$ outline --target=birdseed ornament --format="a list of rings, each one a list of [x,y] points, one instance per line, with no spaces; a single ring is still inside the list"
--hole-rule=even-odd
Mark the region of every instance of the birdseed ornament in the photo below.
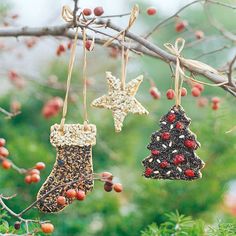
[[[146,178],[159,179],[186,180],[192,180],[196,179],[201,178],[202,175],[200,171],[204,166],[204,162],[196,155],[195,150],[200,147],[200,143],[196,139],[196,135],[189,130],[188,127],[191,121],[185,114],[184,109],[180,106],[173,106],[169,112],[161,118],[160,122],[161,128],[160,130],[153,133],[151,137],[151,141],[147,147],[151,152],[149,156],[143,160],[143,164],[145,168],[144,174],[143,174]]]
[[[117,77],[112,76],[111,72],[106,72],[106,77],[108,85],[108,94],[100,97],[94,100],[91,104],[91,106],[99,108],[105,108],[111,110],[113,115],[115,130],[116,132],[120,132],[123,126],[123,122],[128,113],[138,114],[140,115],[144,114],[148,114],[148,111],[136,100],[135,96],[139,87],[143,80],[143,76],[141,75],[126,84],[126,78],[127,66],[129,54],[129,49],[125,49],[125,34],[132,26],[135,22],[137,18],[139,13],[139,9],[138,5],[134,5],[131,12],[127,28],[119,33],[111,39],[107,41],[104,45],[107,46],[115,39],[121,36],[122,44],[121,49],[122,47],[121,64],[121,79],[115,78]]]
[[[180,54],[184,47],[184,39],[177,39],[175,45],[165,44],[165,45],[172,53],[176,55],[175,79],[175,104],[166,115],[161,118],[160,123],[161,129],[152,134],[150,143],[147,147],[150,151],[152,153],[141,162],[145,168],[143,175],[147,178],[158,179],[183,180],[194,180],[202,177],[201,170],[204,166],[204,162],[196,155],[195,150],[199,148],[200,144],[196,139],[196,135],[189,130],[189,126],[191,121],[186,115],[184,110],[181,105],[181,93],[184,73],[180,65]],[[179,42],[182,45],[179,47]]]
[[[72,46],[68,72],[67,85],[62,117],[60,124],[54,124],[51,128],[50,141],[53,146],[56,147],[57,153],[56,161],[50,174],[39,191],[37,197],[37,208],[43,212],[52,213],[58,212],[65,208],[68,205],[72,203],[73,198],[71,198],[66,194],[67,190],[73,190],[78,193],[82,191],[85,194],[93,189],[94,180],[92,158],[92,146],[96,144],[96,126],[88,123],[87,107],[86,102],[86,50],[85,46],[86,40],[86,34],[84,29],[83,32],[83,45],[84,57],[83,80],[83,85],[84,124],[65,124],[65,120],[67,112],[68,99],[72,73],[74,63],[78,33],[78,29],[77,27],[75,34],[74,42]],[[58,200],[61,196],[66,201],[61,204]]]
[[[113,115],[115,128],[116,133],[122,131],[123,122],[128,113],[130,112],[134,114],[148,114],[148,112],[135,97],[135,95],[139,87],[143,80],[143,76],[139,76],[131,81],[126,85],[124,90],[122,90],[121,81],[113,76],[112,76],[111,72],[106,72],[106,77],[108,85],[108,94],[98,98],[93,101],[91,105],[94,107],[105,108],[111,110]]]
[[[65,205],[59,205],[56,199],[60,196],[65,196],[66,191],[70,189],[82,190],[86,193],[93,189],[93,175],[92,152],[92,146],[96,144],[96,126],[92,124],[87,124],[83,125],[79,124],[65,124],[63,134],[60,129],[60,124],[54,124],[51,128],[50,142],[56,148],[57,152],[56,160],[54,165],[52,171],[42,186],[37,196],[37,199],[41,199],[37,205],[40,211],[51,213],[61,211],[66,206],[72,203],[72,199],[67,197]],[[50,192],[53,188],[55,191]]]

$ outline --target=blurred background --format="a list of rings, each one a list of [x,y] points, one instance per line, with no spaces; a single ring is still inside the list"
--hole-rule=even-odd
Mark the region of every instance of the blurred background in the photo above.
[[[125,121],[123,131],[118,134],[114,132],[111,111],[89,108],[89,121],[98,126],[97,144],[93,149],[94,172],[110,171],[124,187],[124,191],[119,194],[104,192],[102,183],[96,181],[94,190],[84,202],[75,202],[61,213],[53,215],[45,215],[34,209],[26,214],[31,218],[50,219],[55,226],[55,235],[91,235],[113,236],[140,235],[142,230],[154,222],[159,224],[165,221],[165,213],[178,211],[195,219],[201,219],[208,225],[214,225],[217,221],[228,222],[234,221],[236,214],[236,132],[225,133],[236,125],[235,118],[235,98],[220,88],[207,86],[198,98],[191,96],[191,83],[183,83],[189,94],[181,100],[187,114],[192,120],[190,128],[197,136],[202,148],[197,150],[198,156],[206,163],[202,179],[193,182],[148,180],[142,177],[143,168],[141,162],[149,153],[146,147],[153,132],[159,129],[159,120],[174,103],[166,99],[166,90],[173,87],[170,68],[166,63],[144,55],[140,56],[131,53],[128,67],[127,80],[131,80],[140,74],[144,75],[144,81],[140,87],[137,98],[151,114],[147,116],[128,115]],[[64,98],[68,63],[70,50],[66,48],[70,40],[65,38],[51,36],[39,38],[30,37],[0,38],[0,107],[10,111],[21,110],[20,114],[11,119],[5,119],[4,115],[0,113],[0,136],[6,138],[11,160],[19,166],[29,168],[39,161],[46,162],[46,168],[42,173],[40,183],[28,185],[24,182],[24,177],[13,170],[0,170],[0,192],[7,196],[17,193],[17,197],[7,203],[16,213],[34,201],[38,190],[50,172],[56,157],[55,149],[49,144],[49,134],[50,126],[60,122],[61,114],[51,117],[41,111],[48,101],[54,97]],[[225,37],[209,23],[200,3],[189,7],[163,27],[153,34],[150,40],[163,48],[163,44],[167,42],[174,43],[175,39],[181,36],[186,40],[186,46],[183,53],[186,58],[198,59],[216,68],[223,68],[235,54],[235,43]],[[55,25],[64,23],[60,15],[63,4],[74,6],[71,0],[56,1],[48,0],[35,1],[13,0],[0,0],[0,19],[1,27]],[[132,31],[144,35],[159,22],[168,17],[190,1],[155,0],[151,1],[110,1],[106,0],[96,1],[81,1],[79,6],[93,8],[97,6],[103,6],[106,15],[129,12],[135,3],[139,4],[141,13]],[[96,45],[94,50],[88,53],[88,102],[107,92],[105,77],[105,71],[111,71],[115,75],[120,76],[120,54],[115,50]],[[74,69],[67,123],[82,123],[82,47],[78,47],[76,64]],[[224,28],[235,33],[236,14],[234,10],[217,5],[210,5],[209,14],[222,24]],[[162,95],[160,99],[153,99],[149,92],[152,80]],[[183,32],[175,32],[176,21],[186,20],[189,24]],[[212,110],[211,98],[216,96],[220,97],[220,109]],[[127,25],[128,17],[114,18],[115,23],[123,27]],[[145,9],[153,5],[158,10],[155,16],[148,16]],[[204,38],[197,39],[195,33],[198,29],[204,33]],[[66,49],[58,56],[58,48],[62,44]],[[11,79],[14,73],[20,78],[18,82]],[[222,1],[232,4],[236,1]],[[198,76],[197,80],[207,81]],[[110,30],[106,30],[111,34],[116,34]],[[8,219],[10,224],[15,220]]]

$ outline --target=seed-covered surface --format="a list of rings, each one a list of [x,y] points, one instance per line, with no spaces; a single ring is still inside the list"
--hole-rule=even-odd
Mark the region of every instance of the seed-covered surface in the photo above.
[[[200,143],[196,139],[196,135],[189,130],[188,127],[191,121],[186,115],[182,107],[180,105],[179,107],[173,106],[171,110],[167,114],[162,117],[160,121],[161,129],[153,133],[151,137],[151,142],[147,147],[151,153],[148,157],[143,160],[143,164],[145,168],[144,174],[143,175],[147,178],[157,179],[188,180],[192,180],[200,178],[202,176],[200,171],[204,166],[204,162],[195,154],[195,150],[200,147]]]
[[[64,127],[63,134],[60,130],[60,126],[59,124],[55,124],[51,127],[51,131],[50,140],[51,144],[56,147],[58,146],[69,145],[76,145],[80,146],[89,145],[95,145],[96,143],[96,126],[92,124],[88,124],[85,128],[85,125],[77,124],[65,124]]]
[[[38,202],[37,206],[41,211],[51,213],[59,211],[72,202],[72,200],[66,197],[66,190],[73,189],[82,190],[86,192],[93,190],[93,175],[92,152],[92,145],[95,145],[96,141],[96,126],[88,123],[86,126],[78,124],[65,124],[63,133],[59,130],[60,126],[56,124],[51,127],[50,141],[54,147],[55,145],[57,152],[56,160],[50,174],[38,192],[37,199],[43,199]],[[67,205],[63,206],[57,204],[57,200],[58,196],[65,196]],[[54,188],[57,188],[45,197],[42,197]],[[66,185],[65,184],[73,182],[74,183]],[[57,187],[61,185],[65,185],[62,187]]]
[[[42,186],[37,196],[37,199],[41,198],[45,194],[49,191],[58,186],[63,184],[78,180],[78,182],[62,187],[58,188],[40,201],[37,206],[41,211],[50,213],[57,212],[63,209],[66,206],[61,206],[57,204],[57,200],[58,196],[65,196],[66,198],[66,205],[71,204],[72,200],[66,197],[65,192],[70,189],[76,189],[85,191],[85,193],[92,190],[93,186],[93,177],[92,154],[92,147],[90,146],[78,147],[80,146],[64,146],[62,147],[57,147],[57,156],[56,161],[53,167],[52,171],[45,182]]]
[[[111,72],[107,72],[106,74],[108,86],[108,94],[100,97],[94,100],[91,105],[94,107],[103,108],[107,109],[112,110],[113,120],[114,118],[115,130],[116,132],[120,132],[122,130],[123,122],[125,118],[129,112],[135,114],[148,114],[148,111],[139,103],[135,97],[137,91],[139,87],[143,80],[143,76],[139,76],[135,79],[131,80],[130,82],[126,84],[124,90],[122,90],[121,85],[121,81],[113,76],[112,76]]]

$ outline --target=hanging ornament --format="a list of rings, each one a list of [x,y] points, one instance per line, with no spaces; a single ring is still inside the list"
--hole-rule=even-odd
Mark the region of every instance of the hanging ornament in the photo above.
[[[57,156],[52,171],[45,182],[42,186],[37,196],[37,199],[41,199],[38,203],[38,208],[44,212],[58,212],[71,203],[73,199],[66,196],[66,192],[71,189],[78,191],[81,190],[87,193],[93,189],[93,176],[92,153],[92,146],[96,144],[96,125],[88,124],[83,125],[79,124],[65,124],[62,135],[59,124],[54,124],[51,128],[50,142],[57,149]],[[57,199],[61,196],[65,196],[66,201],[64,205],[58,204]],[[56,188],[56,190],[52,192],[49,191]]]
[[[108,85],[108,94],[100,97],[94,100],[91,104],[91,106],[99,108],[104,108],[112,110],[112,114],[114,119],[115,131],[118,132],[122,131],[123,122],[128,113],[138,114],[140,115],[144,114],[148,114],[148,112],[135,97],[138,89],[143,80],[143,76],[141,75],[126,84],[126,75],[128,59],[129,50],[124,48],[125,40],[125,33],[134,23],[138,16],[139,10],[138,6],[136,4],[132,9],[131,13],[128,26],[124,31],[119,32],[119,34],[104,44],[107,46],[116,38],[122,35],[122,61],[121,76],[121,80],[116,78],[117,77],[112,76],[111,72],[106,72],[106,77]]]
[[[86,193],[93,189],[94,178],[92,160],[92,146],[96,144],[96,126],[88,123],[86,96],[87,85],[86,80],[86,50],[85,46],[86,40],[86,34],[84,29],[83,32],[83,47],[84,55],[83,78],[83,100],[84,120],[84,124],[65,124],[65,120],[67,112],[67,106],[72,73],[75,58],[75,54],[78,34],[78,29],[77,27],[73,44],[71,51],[71,54],[68,71],[67,86],[64,104],[63,105],[63,114],[60,124],[54,124],[51,128],[50,142],[55,148],[56,146],[57,154],[56,161],[50,174],[38,193],[37,198],[37,207],[42,211],[51,213],[60,211],[73,202],[72,201],[77,195],[77,199],[81,200],[81,192],[84,198]],[[68,11],[68,8],[64,8],[64,10]],[[76,196],[71,196],[72,192]]]
[[[175,98],[176,104],[172,107],[168,113],[161,118],[160,123],[161,129],[153,133],[151,137],[151,141],[147,148],[150,150],[151,154],[142,161],[145,168],[143,175],[147,178],[158,179],[185,180],[192,180],[200,178],[202,175],[200,171],[204,166],[204,162],[196,155],[195,150],[201,145],[196,139],[196,135],[189,130],[190,120],[185,114],[184,110],[181,105],[182,76],[179,60],[179,56],[177,56],[176,70],[175,75]],[[174,48],[176,55],[179,55],[184,45],[184,41],[182,41],[182,46],[178,50],[178,44],[182,39],[178,39]]]
[[[106,76],[108,85],[108,94],[94,100],[91,105],[94,107],[105,108],[111,110],[113,115],[115,128],[116,133],[122,131],[123,122],[125,118],[129,112],[135,114],[148,114],[148,111],[139,103],[135,97],[135,95],[139,87],[143,80],[143,76],[140,76],[132,80],[126,85],[124,90],[122,90],[121,85],[121,81],[113,76],[110,72],[106,72]]]

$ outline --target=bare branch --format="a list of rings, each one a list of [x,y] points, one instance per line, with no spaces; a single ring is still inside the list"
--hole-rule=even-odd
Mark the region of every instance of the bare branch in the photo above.
[[[236,55],[235,55],[229,64],[229,69],[227,74],[229,83],[229,85],[231,85],[235,87],[235,84],[232,77],[233,68],[234,64],[236,61]]]
[[[209,55],[225,50],[223,49],[228,49],[231,47],[229,45],[225,45],[225,46],[219,48],[208,52],[203,53],[194,58],[195,60],[205,56],[208,55]]]

